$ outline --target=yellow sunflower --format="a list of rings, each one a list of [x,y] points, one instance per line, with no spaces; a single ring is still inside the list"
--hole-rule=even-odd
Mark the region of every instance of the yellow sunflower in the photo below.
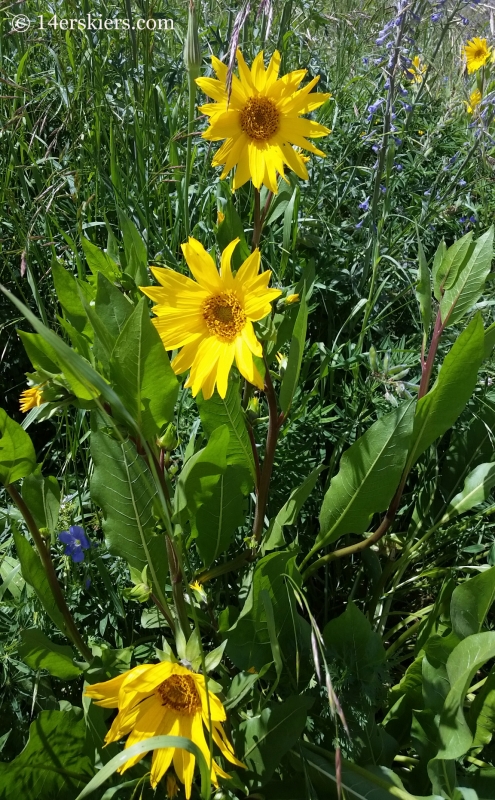
[[[35,407],[39,406],[44,402],[43,398],[42,389],[43,383],[38,385],[35,385],[25,390],[21,393],[19,401],[20,405],[20,411],[24,413]]]
[[[152,308],[157,317],[153,321],[167,350],[182,348],[172,361],[172,367],[177,375],[191,369],[185,387],[192,387],[193,397],[201,390],[205,399],[210,399],[216,386],[220,396],[224,398],[227,391],[228,378],[234,359],[241,374],[251,383],[262,389],[263,381],[253,361],[253,355],[262,357],[262,348],[255,335],[252,323],[268,315],[271,310],[271,302],[282,293],[278,289],[267,289],[271,274],[270,270],[259,274],[260,255],[257,249],[246,259],[234,276],[231,269],[231,256],[240,239],[233,240],[222,253],[220,272],[210,255],[198,241],[191,237],[181,248],[190,270],[197,282],[170,269],[151,268],[161,287],[140,287],[142,291],[157,304]]]
[[[486,64],[491,54],[486,38],[475,37],[467,43],[462,50],[466,58],[467,71],[470,74],[477,71]]]
[[[165,661],[157,664],[144,664],[127,671],[113,679],[86,687],[85,694],[103,708],[118,708],[118,712],[105,738],[107,744],[118,741],[128,735],[125,749],[145,739],[160,735],[184,736],[196,744],[204,755],[207,765],[211,766],[211,779],[214,785],[218,785],[217,776],[229,777],[214,761],[205,738],[203,724],[211,732],[213,740],[227,760],[241,767],[245,766],[236,758],[221,724],[227,717],[221,701],[211,692],[207,690],[204,676],[193,672],[180,664]],[[150,781],[154,789],[172,764],[178,779],[184,784],[186,797],[190,798],[196,758],[186,750],[170,747],[153,751]],[[126,762],[118,771],[123,772],[133,766],[143,758],[145,754],[140,754]]]
[[[423,74],[426,70],[427,66],[422,63],[418,54],[412,60],[411,67],[407,69],[409,79],[416,83],[421,83],[423,79]]]
[[[237,50],[239,78],[233,75],[230,100],[228,96],[227,79],[228,67],[212,55],[212,66],[218,78],[198,78],[196,82],[204,93],[216,101],[202,106],[200,110],[210,118],[210,125],[202,137],[214,141],[226,140],[214,157],[213,166],[223,165],[222,179],[236,166],[233,186],[236,190],[250,179],[258,190],[263,184],[277,194],[277,173],[284,177],[284,166],[290,168],[303,180],[309,179],[304,159],[291,145],[297,146],[321,157],[326,155],[307,140],[328,135],[330,130],[317,122],[299,117],[320,107],[330,95],[310,93],[320,78],[315,76],[304,88],[298,89],[307,71],[300,69],[279,78],[280,53],[276,50],[266,70],[262,52],[257,55],[250,70],[243,57],[241,51]]]
[[[464,101],[466,105],[466,110],[468,114],[472,114],[477,106],[479,105],[482,99],[482,95],[480,89],[476,89],[470,94],[469,101]]]

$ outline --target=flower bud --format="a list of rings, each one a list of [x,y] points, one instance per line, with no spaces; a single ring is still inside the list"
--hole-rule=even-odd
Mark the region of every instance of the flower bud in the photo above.
[[[159,447],[167,451],[171,452],[176,448],[178,444],[178,440],[175,427],[173,423],[170,423],[167,428],[163,436],[158,439],[158,443]]]
[[[256,395],[250,398],[246,411],[247,415],[249,419],[252,424],[257,420],[260,414],[260,406],[259,399]]]
[[[188,25],[184,48],[184,61],[186,69],[189,73],[191,78],[194,79],[199,76],[200,69],[202,61],[201,51],[199,39],[197,16],[193,0],[189,2]]]

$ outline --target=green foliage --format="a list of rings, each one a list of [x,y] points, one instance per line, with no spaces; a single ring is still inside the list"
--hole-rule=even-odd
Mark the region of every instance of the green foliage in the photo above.
[[[8,485],[24,477],[29,476],[36,466],[36,457],[33,445],[29,436],[20,425],[10,418],[4,410],[0,408],[0,479],[4,485]]]
[[[32,628],[21,632],[21,643],[19,647],[19,654],[23,661],[33,670],[46,670],[55,677],[65,680],[74,679],[80,676],[82,671],[74,662],[74,653],[71,647],[58,645],[52,642],[39,630]]]
[[[58,629],[66,635],[66,626],[64,618],[58,606],[48,579],[40,558],[37,554],[32,546],[21,533],[14,531],[13,536],[17,553],[21,567],[22,578],[33,588],[42,606]]]

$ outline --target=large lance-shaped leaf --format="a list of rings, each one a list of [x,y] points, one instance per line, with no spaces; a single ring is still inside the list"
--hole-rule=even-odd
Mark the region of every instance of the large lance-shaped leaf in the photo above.
[[[52,675],[64,680],[76,679],[83,672],[74,662],[74,652],[71,647],[64,645],[59,645],[52,642],[40,631],[34,628],[21,631],[21,642],[18,649],[19,655],[26,664],[34,670],[45,669]]]
[[[475,469],[471,471],[465,480],[464,487],[458,494],[454,496],[440,522],[441,525],[449,521],[454,517],[465,512],[487,500],[495,483],[495,463],[490,462],[478,465]]]
[[[47,528],[53,535],[57,524],[60,506],[60,488],[57,480],[55,476],[50,476],[44,477],[41,473],[41,466],[38,466],[33,474],[25,478],[22,485],[22,496],[34,518],[38,528]]]
[[[495,632],[489,631],[469,636],[461,641],[455,648],[447,660],[447,673],[451,688],[448,694],[440,717],[439,732],[442,744],[437,754],[437,759],[455,759],[465,754],[471,746],[473,741],[473,734],[468,725],[464,715],[463,706],[466,694],[476,673],[486,662],[495,657]]]
[[[220,477],[218,483],[214,486],[212,496],[201,505],[195,517],[192,529],[196,539],[198,549],[205,566],[209,566],[216,558],[228,549],[236,529],[245,521],[245,494],[243,490],[246,480],[245,470],[238,465],[228,465],[225,471]]]
[[[433,270],[434,291],[436,299],[440,300],[445,290],[451,287],[454,283],[462,267],[472,251],[471,244],[473,236],[473,232],[471,231],[457,241],[447,250],[445,246],[445,242],[442,242],[438,249],[434,259]]]
[[[58,299],[70,324],[80,333],[91,336],[92,332],[82,301],[81,296],[89,303],[93,298],[94,290],[90,285],[77,279],[67,270],[55,260],[52,262],[52,275]]]
[[[201,505],[211,498],[227,465],[226,459],[230,438],[228,427],[224,425],[214,430],[211,435],[206,447],[196,453],[187,461],[178,479],[174,500],[174,510],[177,520],[184,525],[187,519],[193,519]]]
[[[327,545],[347,533],[362,533],[367,530],[371,516],[375,513],[386,509],[398,485],[404,466],[412,431],[414,415],[414,403],[411,400],[378,420],[342,456],[339,473],[333,478],[324,499],[320,514],[320,531],[313,551]]]
[[[158,333],[150,320],[146,298],[143,297],[125,325],[116,342],[110,362],[111,376],[114,387],[129,412],[136,421],[145,439],[149,440],[167,422],[171,420],[179,386]]]
[[[304,288],[300,306],[293,331],[286,370],[282,382],[279,399],[281,408],[284,414],[289,411],[299,378],[306,336],[308,313],[306,298],[306,289]]]
[[[121,441],[114,438],[93,422],[93,428],[91,432],[91,453],[95,467],[91,483],[91,495],[94,502],[101,507],[104,515],[103,527],[110,552],[127,560],[128,564],[140,572],[148,565],[148,575],[154,586],[159,585],[162,590],[166,579],[166,551],[164,537],[154,535],[153,500],[155,493],[151,474],[143,459],[137,453],[134,444],[128,439]]]
[[[85,745],[86,737],[86,725],[81,710],[72,708],[66,711],[52,710],[42,711],[30,727],[28,743],[22,752],[10,763],[0,763],[0,800],[12,800],[15,796],[29,800],[52,798],[59,800],[73,800],[77,793],[88,781],[94,773],[93,764]]]
[[[295,524],[301,509],[313,490],[321,472],[325,469],[325,465],[321,465],[314,469],[301,485],[292,491],[290,497],[280,510],[274,519],[270,523],[269,530],[262,545],[263,554],[277,547],[284,546],[285,542],[283,531],[284,526]]]
[[[444,325],[452,325],[458,322],[471,307],[476,303],[483,291],[486,278],[490,270],[493,254],[493,242],[494,230],[492,226],[485,234],[478,239],[461,266],[454,284],[446,289],[440,303],[441,314]]]
[[[450,614],[453,630],[460,639],[480,632],[486,616],[495,598],[495,567],[491,567],[478,575],[469,579],[455,588],[452,595],[450,609]]]
[[[222,425],[226,425],[229,431],[230,439],[227,459],[229,464],[238,464],[247,468],[254,481],[255,473],[254,459],[240,399],[239,382],[231,373],[226,396],[223,400],[216,391],[209,400],[204,400],[201,393],[197,399],[202,425],[208,437],[217,428]]]
[[[119,275],[120,271],[118,266],[112,258],[84,236],[81,240],[82,247],[89,267],[94,275],[103,274],[108,280],[112,281],[116,280]]]
[[[19,531],[14,531],[13,535],[16,548],[21,567],[22,576],[26,582],[32,586],[43,607],[54,623],[64,635],[68,636],[64,618],[57,604],[40,558],[26,538]]]
[[[484,350],[484,333],[481,315],[477,314],[456,341],[444,361],[434,386],[417,404],[412,440],[407,462],[408,470],[422,453],[439,437],[452,427],[474,391],[478,370],[483,358]]]
[[[29,475],[34,470],[36,463],[36,457],[33,445],[29,436],[18,423],[11,419],[4,410],[0,408],[0,480],[5,486]]]

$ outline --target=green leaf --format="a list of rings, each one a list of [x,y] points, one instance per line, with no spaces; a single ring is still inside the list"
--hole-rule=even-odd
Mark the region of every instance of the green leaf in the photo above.
[[[444,240],[442,240],[437,249],[433,260],[432,271],[433,289],[436,300],[441,301],[441,295],[440,288],[443,278],[443,272],[440,270],[447,250],[446,245]]]
[[[347,673],[362,682],[372,682],[377,677],[377,672],[386,660],[386,653],[380,635],[373,630],[368,620],[353,602],[349,602],[344,613],[327,623],[323,631],[323,638],[328,649],[331,657],[340,660]]]
[[[452,595],[450,613],[453,630],[461,639],[480,632],[482,625],[495,598],[495,567],[491,567],[456,587]]]
[[[46,528],[53,534],[56,529],[58,519],[60,504],[60,489],[57,479],[53,476],[43,477],[41,473],[41,466],[38,466],[34,472],[23,481],[22,488],[22,496],[34,518],[38,528]]]
[[[199,765],[201,776],[201,799],[209,800],[211,793],[211,789],[209,769],[202,752],[197,745],[189,739],[181,736],[173,736],[161,735],[142,740],[123,751],[109,761],[85,787],[76,798],[76,800],[83,800],[99,787],[113,774],[130,759],[147,752],[164,748],[173,748],[184,749],[195,757]]]
[[[458,322],[464,315],[477,301],[482,293],[486,278],[490,270],[493,257],[493,241],[494,231],[493,226],[476,241],[462,267],[454,284],[446,290],[440,302],[442,321],[445,325],[452,325]]]
[[[452,286],[457,278],[460,270],[463,265],[465,260],[469,253],[473,236],[473,232],[471,231],[457,241],[449,248],[445,250],[445,242],[441,260],[438,264],[438,268],[435,273],[435,285],[437,297],[440,301],[444,291]]]
[[[13,535],[18,557],[21,564],[21,570],[23,579],[32,586],[37,596],[45,610],[59,630],[67,636],[67,633],[64,618],[56,602],[45,571],[40,558],[34,549],[28,541],[21,533],[14,531]]]
[[[495,672],[492,668],[485,683],[477,694],[471,706],[468,716],[468,722],[470,729],[474,732],[473,747],[483,747],[491,742],[495,728]]]
[[[296,743],[300,737],[306,725],[307,714],[314,701],[311,697],[298,695],[289,697],[281,703],[267,705],[259,715],[251,717],[240,724],[235,739],[236,751],[252,774],[250,784],[254,788],[260,788],[266,784],[280,764],[282,758]]]
[[[483,357],[484,339],[483,325],[481,315],[477,314],[457,339],[445,358],[434,386],[425,396],[418,401],[415,419],[411,446],[408,454],[407,469],[411,467],[423,452],[438,438],[453,426],[472,394],[476,384],[478,370]]]
[[[17,332],[23,343],[26,352],[33,366],[37,370],[41,370],[53,374],[59,374],[60,370],[57,361],[57,355],[53,348],[38,334],[28,333],[18,330]]]
[[[467,511],[487,500],[491,493],[491,489],[495,484],[495,463],[490,462],[479,465],[467,475],[463,488],[451,501],[445,513],[442,517],[439,524],[443,524],[449,521],[454,517]]]
[[[222,205],[222,211],[226,218],[219,224],[216,235],[219,248],[222,252],[235,238],[239,238],[240,240],[232,255],[232,268],[237,271],[244,261],[250,254],[250,249],[246,241],[243,223],[233,203],[230,188],[226,181],[221,181],[220,186],[221,193],[225,197],[227,202]]]
[[[299,309],[293,331],[286,370],[282,381],[279,398],[280,405],[283,413],[287,414],[290,408],[294,394],[298,384],[305,342],[306,337],[308,313],[306,298],[306,292],[304,288],[301,296],[301,300]]]
[[[279,643],[287,665],[298,647],[298,638],[301,634],[297,621],[299,619],[295,611],[292,585],[286,577],[287,574],[296,584],[300,584],[300,576],[295,563],[296,557],[289,551],[280,551],[264,557],[256,564],[250,591],[237,621],[227,633],[228,642],[226,653],[239,669],[248,670],[253,667],[258,671],[273,659],[265,605],[262,599],[263,590],[269,593],[275,626],[278,636]]]
[[[42,711],[37,718],[30,726],[28,743],[19,756],[9,763],[0,763],[0,800],[10,800],[17,796],[30,800],[54,797],[58,800],[74,800],[75,795],[93,774],[93,763],[85,748],[86,730],[85,721],[79,709],[72,709],[68,711],[50,710]]]
[[[33,670],[46,670],[55,677],[65,680],[75,679],[82,674],[82,670],[74,663],[74,652],[71,647],[54,644],[40,631],[34,628],[21,631],[21,643],[18,649],[19,654],[23,661]]]
[[[227,450],[230,438],[227,426],[222,426],[212,432],[206,447],[196,453],[188,460],[179,476],[174,501],[174,510],[177,518],[183,525],[187,519],[193,519],[200,506],[213,496],[214,491],[227,466],[226,459]]]
[[[207,567],[228,549],[237,528],[245,522],[245,495],[244,488],[246,481],[245,469],[237,465],[228,465],[213,489],[213,494],[202,503],[195,517],[192,529],[201,558]]]
[[[123,236],[126,263],[125,273],[131,276],[137,287],[141,285],[145,286],[149,285],[147,248],[135,224],[122,210],[118,209],[119,221]]]
[[[438,759],[455,759],[465,754],[472,745],[473,735],[465,719],[463,707],[465,697],[473,679],[477,672],[486,662],[495,657],[495,632],[489,631],[468,636],[457,645],[449,657],[447,663],[447,672],[451,688],[448,694],[440,717],[439,732],[442,742],[442,746],[437,755]]]
[[[36,465],[36,456],[32,442],[29,436],[18,423],[11,419],[4,410],[0,408],[0,480],[4,485],[8,485],[31,474]]]
[[[102,274],[110,281],[115,281],[118,277],[120,273],[118,266],[110,256],[95,245],[84,236],[81,240],[82,247],[89,267],[93,275]]]
[[[252,477],[252,481],[248,488],[250,489],[255,477],[255,468],[252,450],[241,404],[239,380],[230,375],[226,397],[222,399],[216,391],[209,400],[205,401],[200,393],[197,400],[200,415],[203,428],[208,436],[221,425],[226,425],[229,431],[230,437],[227,458],[228,464],[237,464],[248,469]]]
[[[158,433],[165,423],[172,419],[179,386],[162,343],[159,335],[149,317],[147,300],[143,297],[125,324],[115,344],[110,361],[110,373],[114,387],[128,411],[133,416],[144,438],[149,440]]]
[[[81,298],[82,297],[89,303],[93,298],[93,290],[90,285],[77,279],[67,270],[54,259],[52,263],[52,275],[58,299],[66,317],[70,324],[80,333],[91,336],[91,328]]]
[[[412,401],[403,404],[378,420],[342,455],[339,472],[332,480],[324,499],[320,513],[320,531],[313,551],[327,545],[347,533],[362,533],[367,530],[372,514],[386,509],[396,490],[402,474],[413,427],[414,405]]]
[[[431,299],[432,288],[431,283],[431,278],[422,244],[418,235],[418,266],[417,281],[415,290],[416,298],[419,304],[424,333],[428,334],[430,328],[432,308]]]
[[[151,474],[144,460],[137,454],[135,446],[129,439],[118,441],[101,428],[101,423],[95,418],[92,423],[91,440],[91,453],[95,466],[90,488],[93,501],[103,509],[103,529],[110,552],[127,560],[128,564],[141,572],[148,563],[148,574],[153,586],[160,586],[162,590],[167,576],[167,564],[164,536],[154,536],[153,500],[155,491]]]
[[[117,340],[127,321],[134,309],[132,302],[100,272],[97,277],[97,289],[95,301],[94,310],[112,338],[113,340]]]
[[[285,545],[285,541],[282,528],[288,525],[294,525],[302,507],[312,492],[320,474],[325,468],[324,464],[313,470],[300,486],[293,490],[288,500],[282,507],[275,518],[270,525],[269,530],[263,544],[263,552],[265,553],[277,547]]]
[[[495,321],[485,330],[484,347],[484,360],[488,359],[491,355],[495,346]]]

